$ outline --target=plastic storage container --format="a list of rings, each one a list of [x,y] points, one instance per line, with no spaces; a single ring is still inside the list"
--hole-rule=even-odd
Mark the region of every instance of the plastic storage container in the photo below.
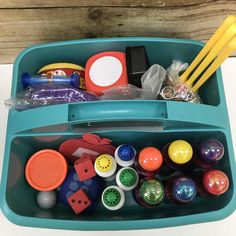
[[[151,100],[151,101],[130,100],[126,101],[100,101],[83,103],[65,104],[42,107],[24,111],[17,111],[13,109],[9,111],[7,133],[1,185],[1,207],[8,220],[20,225],[51,228],[86,230],[116,230],[154,228],[189,224],[223,219],[234,211],[236,206],[235,187],[235,176],[236,170],[227,111],[222,80],[221,71],[217,70],[210,80],[201,88],[199,92],[204,104],[193,104],[180,102]],[[225,157],[220,163],[220,169],[226,172],[230,181],[229,191],[213,201],[208,199],[198,198],[188,206],[181,206],[165,203],[160,204],[155,210],[142,208],[134,202],[131,196],[127,193],[125,206],[120,210],[112,213],[100,206],[93,216],[80,215],[76,216],[69,208],[65,208],[59,205],[50,211],[46,211],[39,208],[34,200],[35,192],[26,182],[24,172],[26,162],[31,155],[41,149],[50,148],[57,149],[63,141],[72,137],[80,137],[83,132],[92,132],[111,139],[117,146],[123,143],[129,143],[139,150],[146,146],[156,146],[162,149],[165,144],[176,139],[184,139],[190,142],[198,141],[204,138],[218,138],[225,146]],[[19,78],[24,71],[35,75],[37,70],[46,64],[60,62],[69,62],[84,65],[87,59],[93,54],[108,50],[114,50],[125,51],[126,46],[145,45],[151,65],[157,63],[165,67],[169,66],[173,59],[180,59],[190,63],[204,44],[195,41],[157,38],[112,38],[110,39],[90,39],[53,43],[34,46],[23,51],[16,60],[14,67],[12,89],[12,96],[23,89]]]

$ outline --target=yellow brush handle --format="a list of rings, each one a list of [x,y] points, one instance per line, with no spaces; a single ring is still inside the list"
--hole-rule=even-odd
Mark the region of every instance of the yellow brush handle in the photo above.
[[[190,74],[194,69],[203,59],[211,49],[216,43],[222,35],[228,28],[231,25],[235,22],[236,22],[236,16],[231,15],[226,18],[217,30],[204,47],[190,65],[187,69],[187,70],[178,78],[184,82],[188,78]]]
[[[198,77],[212,62],[216,57],[223,47],[228,44],[231,39],[236,35],[236,23],[234,23],[228,28],[219,40],[214,46],[208,54],[197,68],[191,76],[185,83],[187,84],[185,85],[191,86],[192,84]]]
[[[192,88],[193,91],[196,92],[210,77],[218,68],[223,63],[225,59],[229,57],[234,50],[236,50],[236,36],[235,38],[231,40],[229,44],[223,48],[222,52],[219,55],[210,66],[198,81]]]

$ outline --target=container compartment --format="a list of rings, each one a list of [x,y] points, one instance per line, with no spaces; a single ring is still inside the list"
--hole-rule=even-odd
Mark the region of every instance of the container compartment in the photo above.
[[[110,138],[116,146],[122,143],[131,143],[138,151],[146,146],[152,145],[162,149],[167,143],[177,139],[184,139],[192,143],[202,140],[204,138],[217,138],[225,145],[225,156],[216,167],[226,172],[230,180],[230,186],[228,191],[223,195],[218,197],[213,200],[197,197],[191,204],[184,206],[179,206],[168,202],[164,202],[154,209],[145,209],[136,204],[132,197],[131,193],[126,194],[127,200],[124,207],[116,212],[112,212],[104,209],[100,204],[94,214],[90,215],[83,214],[76,216],[70,208],[59,204],[53,209],[48,211],[40,209],[35,202],[35,197],[36,191],[31,188],[25,180],[24,171],[25,166],[28,159],[32,154],[39,150],[47,148],[57,149],[62,142],[73,137],[81,137],[77,134],[71,135],[60,134],[54,135],[40,135],[18,136],[13,139],[11,143],[5,195],[7,204],[10,210],[16,215],[31,218],[25,218],[24,224],[37,225],[38,218],[49,219],[44,225],[44,227],[53,228],[61,228],[60,220],[68,220],[68,225],[64,225],[64,228],[69,228],[69,222],[74,224],[73,228],[80,229],[81,225],[75,226],[76,222],[81,223],[86,221],[93,225],[93,229],[98,229],[97,222],[105,222],[101,229],[108,229],[113,226],[107,226],[107,222],[112,225],[112,221],[131,222],[128,228],[132,229],[141,227],[145,228],[143,224],[148,220],[154,220],[155,224],[151,227],[162,227],[167,223],[163,224],[164,219],[169,222],[167,225],[174,225],[173,220],[169,221],[168,218],[173,218],[177,220],[180,216],[184,216],[182,223],[177,224],[186,224],[204,221],[201,215],[208,214],[208,221],[214,220],[216,216],[216,212],[220,212],[227,208],[234,195],[234,179],[231,170],[232,154],[227,144],[227,138],[224,132],[208,130],[206,131],[183,131],[169,131],[157,133],[153,133],[133,131],[122,132],[118,131],[110,132],[100,132],[99,136]],[[190,219],[191,215],[195,220]],[[142,226],[138,225],[140,221]]]
[[[79,64],[85,66],[87,59],[94,54],[105,51],[125,51],[126,46],[145,46],[151,64],[157,63],[166,68],[171,64],[173,59],[178,59],[190,63],[201,49],[204,45],[200,42],[189,40],[161,38],[149,38],[135,37],[127,38],[90,39],[78,40],[37,45],[27,49],[20,54],[17,59],[14,66],[13,83],[12,95],[14,96],[17,92],[22,91],[22,85],[20,79],[23,72],[34,74],[43,66],[51,63],[62,62],[67,62]],[[220,89],[221,91],[222,84],[218,79],[222,77],[219,69],[212,77],[199,91],[199,92],[204,104],[216,106],[220,104],[221,100]]]

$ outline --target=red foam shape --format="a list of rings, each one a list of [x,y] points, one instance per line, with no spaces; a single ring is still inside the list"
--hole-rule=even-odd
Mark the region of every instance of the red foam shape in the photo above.
[[[67,199],[70,205],[76,214],[78,214],[85,210],[87,208],[91,205],[91,201],[82,189],[79,189],[78,191],[68,197]]]
[[[92,155],[87,153],[83,153],[79,159],[84,158],[90,159],[93,163],[94,163],[97,157],[96,155]]]
[[[83,136],[82,136],[85,141],[92,144],[99,144],[100,140],[100,137],[98,135],[92,134],[83,134]]]
[[[111,144],[111,140],[110,140],[106,138],[102,138],[97,135],[93,134],[85,134],[81,137],[83,138],[78,138],[70,139],[62,143],[59,148],[59,152],[71,163],[73,163],[80,157],[85,154],[91,155],[91,160],[95,160],[98,155],[103,154],[108,154],[113,156],[116,148]],[[82,150],[78,152],[77,151],[78,149]]]
[[[96,173],[94,169],[94,166],[90,158],[88,157],[83,157],[76,161],[75,160],[74,167],[75,169],[80,181],[84,181],[93,177],[96,176]]]

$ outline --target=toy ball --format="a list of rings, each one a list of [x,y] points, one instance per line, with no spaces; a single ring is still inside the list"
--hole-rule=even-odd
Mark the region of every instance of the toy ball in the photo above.
[[[153,206],[158,204],[163,200],[165,195],[164,190],[164,188],[162,184],[159,180],[155,179],[145,179],[141,182],[138,192],[139,190],[139,195],[142,201],[146,204]]]
[[[92,203],[92,205],[88,208],[94,207],[97,202],[98,202],[101,196],[101,194],[103,190],[104,185],[104,181],[98,176],[96,176],[92,178],[82,182],[80,181],[78,176],[74,168],[70,170],[68,175],[61,187],[59,191],[59,195],[58,197],[60,202],[61,202],[65,205],[69,205],[67,198],[80,189],[83,189],[88,196]]]
[[[180,178],[176,178],[172,186],[172,195],[175,200],[182,203],[187,203],[192,201],[195,197],[197,193],[197,188],[195,183],[191,178],[185,177],[178,177]]]
[[[160,168],[162,164],[163,160],[162,154],[161,153],[157,148],[153,147],[147,147],[143,149],[142,149],[140,153],[139,154],[138,160],[139,164],[144,170],[149,171],[154,171]]]
[[[117,162],[120,166],[124,167],[133,165],[135,158],[136,154],[136,150],[135,149],[132,145],[126,144],[121,144],[116,150],[114,155]]]
[[[206,171],[203,176],[203,185],[205,190],[209,193],[215,195],[220,195],[224,193],[228,190],[229,184],[229,180],[227,176],[224,172],[217,170],[208,170],[210,171]]]
[[[184,164],[191,160],[191,159],[193,155],[193,150],[190,144],[187,142],[183,140],[177,140],[173,142],[169,145],[168,152],[169,157],[174,163],[179,164]]]
[[[220,160],[224,155],[224,147],[222,143],[218,140],[214,139],[212,139],[205,141],[201,142],[198,148],[198,153],[200,158],[205,161],[210,162],[214,162]]]
[[[37,195],[37,204],[43,209],[50,209],[54,207],[57,201],[57,193],[54,191],[48,191],[44,192],[39,192]]]

